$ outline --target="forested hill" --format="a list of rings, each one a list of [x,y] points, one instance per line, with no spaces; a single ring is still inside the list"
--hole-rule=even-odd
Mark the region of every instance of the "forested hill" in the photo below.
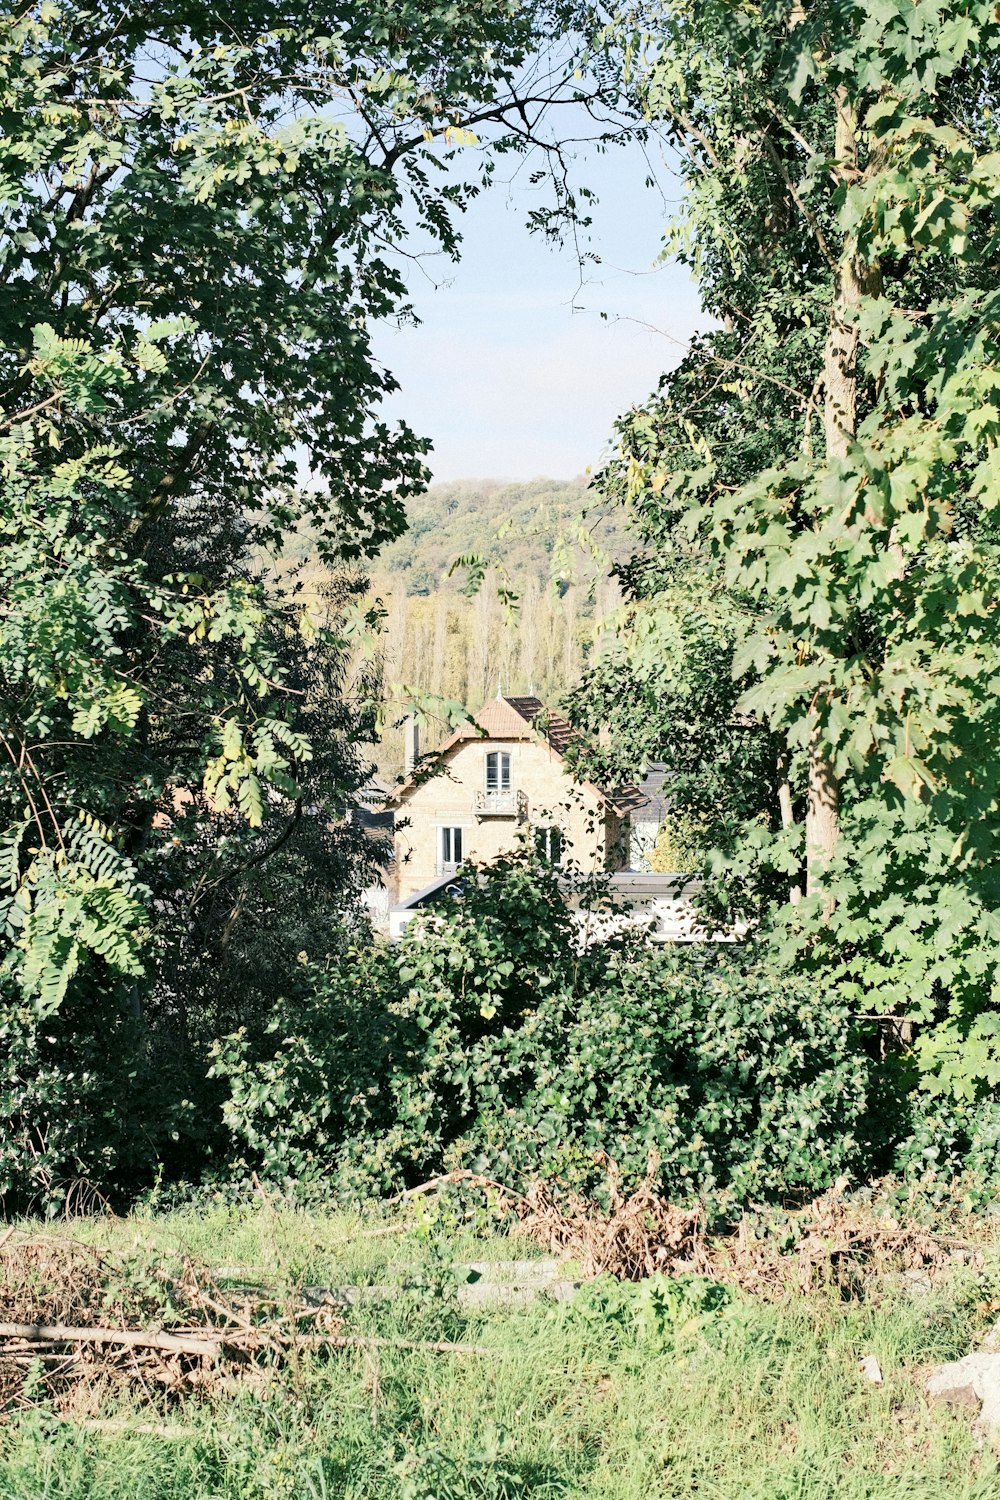
[[[448,570],[457,556],[470,553],[503,556],[512,574],[546,583],[551,572],[553,553],[559,549],[560,536],[587,511],[586,524],[596,525],[601,546],[613,545],[615,538],[584,479],[559,482],[543,478],[524,482],[473,480],[437,484],[409,504],[410,531],[382,552],[375,569],[381,574],[404,575],[407,594],[430,594],[447,581]]]
[[[619,606],[619,591],[608,573],[608,560],[626,550],[621,517],[599,509],[585,481],[536,480],[514,483],[484,480],[435,485],[410,505],[410,531],[383,552],[371,568],[372,586],[387,608],[383,675],[389,692],[400,683],[477,707],[501,683],[508,694],[533,691],[553,703],[575,681],[591,642],[595,623]],[[457,557],[475,553],[496,560],[475,596],[464,593],[468,571],[449,572]],[[398,770],[402,751],[391,734],[379,756],[380,770],[389,776]],[[503,587],[517,594],[517,605],[508,609],[499,595]]]

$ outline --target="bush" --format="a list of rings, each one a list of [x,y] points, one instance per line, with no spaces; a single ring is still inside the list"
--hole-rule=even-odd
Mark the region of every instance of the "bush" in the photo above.
[[[143,1113],[160,1114],[142,1048],[140,1030],[128,1010],[128,995],[111,983],[101,988],[78,987],[56,1012],[45,1017],[18,996],[0,993],[0,1209],[2,1213],[84,1211],[153,1170],[157,1146],[147,1133]]]
[[[313,999],[274,1025],[272,1054],[255,1060],[240,1035],[218,1049],[215,1068],[231,1087],[228,1122],[253,1163],[273,1177],[328,1177],[353,1193],[398,1188],[457,1165],[475,1166],[513,1185],[538,1175],[558,1176],[576,1188],[593,1189],[600,1178],[594,1152],[609,1151],[628,1180],[641,1178],[650,1152],[658,1153],[663,1190],[679,1199],[761,1197],[819,1189],[866,1163],[871,1067],[844,1007],[833,998],[768,967],[755,951],[703,946],[652,950],[621,940],[582,951],[555,872],[513,855],[499,861],[439,916],[426,919],[394,949],[354,955],[316,973]]]
[[[491,1039],[483,1060],[480,1110],[472,1140],[511,1165],[517,1176],[556,1173],[586,1182],[594,1152],[603,1147],[629,1177],[639,1179],[651,1151],[660,1157],[663,1188],[677,1199],[721,1192],[741,1199],[823,1188],[843,1172],[855,1170],[865,1159],[860,1137],[869,1089],[869,1069],[843,1007],[757,965],[745,955],[676,948],[626,960],[611,956],[604,981],[578,996],[559,989],[511,1034]]]
[[[899,1197],[917,1192],[921,1197],[937,1202],[944,1200],[960,1202],[964,1208],[974,1209],[995,1204],[1000,1176],[1000,1101],[990,1096],[969,1100],[931,1094],[921,1089],[913,1089],[905,1102],[905,1124],[892,1161],[893,1174],[899,1181]]]

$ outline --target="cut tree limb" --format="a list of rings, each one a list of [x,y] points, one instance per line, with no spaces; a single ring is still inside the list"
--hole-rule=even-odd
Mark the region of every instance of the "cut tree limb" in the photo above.
[[[208,1358],[219,1358],[223,1345],[218,1339],[192,1335],[177,1336],[160,1331],[123,1330],[99,1327],[79,1327],[57,1324],[0,1323],[0,1338],[40,1344],[63,1343],[90,1343],[100,1345],[115,1345],[128,1348],[148,1348],[170,1353],[186,1353]]]
[[[219,1358],[227,1345],[239,1345],[239,1337],[230,1336],[223,1340],[195,1335],[174,1335],[159,1331],[141,1331],[49,1325],[1,1323],[0,1338],[31,1344],[93,1344],[191,1354],[206,1358]],[[387,1337],[330,1333],[300,1334],[277,1334],[261,1328],[260,1347],[273,1349],[338,1347],[347,1348],[393,1348],[416,1351],[496,1356],[498,1350],[484,1346],[448,1341],[411,1340]]]

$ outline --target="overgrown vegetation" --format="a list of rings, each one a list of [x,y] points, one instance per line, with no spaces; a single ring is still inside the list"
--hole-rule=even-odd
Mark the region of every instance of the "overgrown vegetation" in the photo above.
[[[580,765],[585,772],[626,775],[647,758],[666,761],[674,804],[700,839],[712,911],[753,921],[759,936],[859,1012],[906,1019],[923,1088],[965,1109],[997,1088],[998,747],[996,711],[998,538],[995,175],[1000,157],[992,107],[1000,22],[986,3],[951,5],[636,5],[619,14],[637,106],[663,125],[678,151],[686,194],[669,243],[695,270],[703,301],[721,326],[695,344],[652,401],[621,419],[619,453],[599,482],[605,496],[628,502],[643,549],[619,572],[629,600],[622,635],[571,696],[579,725],[613,731]]]
[[[295,1363],[231,1385],[215,1378],[194,1394],[79,1386],[69,1403],[31,1385],[0,1428],[0,1494],[13,1500],[111,1500],[127,1493],[137,1500],[251,1500],[301,1496],[367,1500],[522,1500],[525,1496],[684,1500],[707,1487],[721,1500],[892,1497],[904,1500],[989,1500],[1000,1481],[996,1455],[976,1440],[965,1416],[926,1405],[919,1371],[980,1341],[995,1315],[997,1264],[991,1244],[979,1269],[955,1268],[929,1295],[916,1300],[890,1278],[873,1277],[862,1300],[822,1292],[756,1301],[704,1277],[656,1278],[634,1286],[600,1278],[563,1304],[536,1298],[520,1309],[472,1308],[458,1301],[469,1260],[487,1264],[479,1283],[511,1274],[502,1265],[533,1253],[520,1239],[477,1238],[424,1210],[403,1222],[310,1215],[260,1203],[231,1212],[203,1205],[184,1214],[88,1224],[83,1232],[108,1263],[126,1259],[129,1275],[181,1268],[185,1255],[245,1269],[289,1298],[302,1285],[366,1285],[366,1298],[339,1314],[350,1332],[386,1340],[381,1347],[301,1352]],[[448,1354],[399,1347],[404,1339],[463,1341],[489,1353]],[[858,1361],[873,1353],[885,1380],[880,1386],[861,1378]],[[112,1279],[102,1286],[108,1318],[125,1290]]]
[[[56,1201],[68,1182],[86,1178],[100,1191],[133,1191],[157,1169],[193,1174],[220,1144],[218,1091],[205,1080],[207,1045],[236,1026],[260,1030],[277,995],[291,990],[298,951],[335,952],[358,934],[358,897],[379,859],[344,817],[370,768],[361,748],[373,740],[378,709],[377,626],[357,564],[405,529],[404,503],[426,485],[425,440],[380,418],[379,401],[395,384],[371,352],[373,322],[409,316],[401,265],[423,247],[456,254],[461,207],[488,182],[496,152],[528,149],[539,137],[548,105],[578,97],[571,61],[574,5],[380,7],[239,5],[224,15],[200,3],[118,10],[99,1],[48,0],[1,16],[0,335],[0,933],[0,1067],[4,1117],[0,1201]],[[277,569],[285,541],[307,528],[327,573],[320,591]],[[538,51],[548,55],[544,97],[527,122],[519,88]],[[560,173],[554,173],[556,217],[568,207]]]
[[[643,1178],[650,1153],[657,1155],[660,1190],[684,1203],[701,1196],[717,1205],[825,1187],[843,1172],[856,1173],[877,1164],[895,1122],[885,1119],[874,1071],[844,1005],[747,956],[694,949],[650,951],[640,940],[583,946],[556,871],[515,855],[501,860],[439,916],[431,914],[395,947],[334,960],[310,976],[310,996],[296,999],[273,1021],[274,1055],[255,1061],[252,1045],[240,1035],[220,1046],[215,1068],[228,1082],[227,1122],[250,1153],[246,1164],[280,1181],[333,1180],[347,1195],[395,1191],[455,1167],[483,1169],[513,1186],[544,1176],[589,1191],[601,1181],[600,1152],[610,1153],[629,1183]],[[581,896],[600,905],[600,886]]]
[[[748,1202],[794,1204],[836,1182],[889,1175],[892,1201],[987,1203],[998,1182],[1000,721],[997,715],[1000,500],[996,278],[1000,148],[993,111],[1000,16],[985,0],[813,5],[489,3],[276,8],[262,0],[223,18],[198,3],[144,11],[51,0],[1,18],[1,48],[0,439],[0,1200],[6,1213],[126,1204],[155,1180],[164,1194],[257,1181],[354,1202],[468,1171],[546,1204],[607,1204],[650,1193],[665,1221],[726,1223]],[[637,555],[619,564],[597,612],[625,591],[621,628],[570,693],[576,772],[611,786],[661,759],[675,817],[656,858],[701,873],[700,901],[719,941],[657,951],[633,936],[586,941],[566,896],[585,910],[605,898],[523,853],[460,875],[461,892],[389,950],[365,926],[358,899],[383,854],[349,818],[380,713],[379,660],[448,697],[485,693],[510,592],[436,598],[433,628],[408,635],[398,607],[383,635],[369,576],[405,560],[436,588],[446,548],[480,579],[479,537],[449,530],[470,495],[434,492],[411,512],[435,531],[422,560],[397,539],[426,481],[424,440],[378,414],[392,381],[370,352],[373,321],[408,316],[403,270],[414,221],[440,250],[457,253],[456,214],[489,180],[497,153],[530,148],[557,102],[670,138],[686,189],[669,245],[691,265],[717,326],[619,427],[620,449],[596,485],[600,505],[624,505]],[[408,1450],[403,1439],[369,1492],[497,1494],[603,1481],[602,1458],[565,1471],[540,1459]],[[567,589],[548,661],[533,634],[545,625],[530,588],[500,664],[523,687],[577,669],[576,598]],[[581,218],[562,144],[543,138],[557,199],[538,227]],[[484,518],[515,506],[510,491],[485,490]],[[355,1481],[319,1466],[316,1493]],[[522,541],[522,564],[537,570],[547,549]],[[306,535],[312,571],[288,565]]]

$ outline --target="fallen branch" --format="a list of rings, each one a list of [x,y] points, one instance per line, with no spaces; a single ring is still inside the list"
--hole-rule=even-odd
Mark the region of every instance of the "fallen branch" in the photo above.
[[[404,1190],[395,1196],[384,1201],[386,1206],[393,1206],[447,1186],[463,1183],[484,1188],[491,1188],[511,1198],[524,1202],[524,1196],[498,1181],[464,1169],[458,1169],[429,1180],[412,1188]]]
[[[159,1331],[138,1331],[96,1327],[90,1328],[51,1324],[0,1323],[0,1338],[32,1343],[88,1343],[100,1345],[115,1345],[131,1348],[148,1348],[170,1353],[186,1353],[208,1358],[219,1358],[223,1345],[217,1340],[192,1335],[178,1336]]]
[[[62,1344],[85,1343],[191,1354],[206,1358],[219,1358],[227,1345],[239,1345],[239,1338],[227,1336],[224,1341],[193,1334],[174,1335],[159,1331],[142,1331],[10,1323],[1,1323],[0,1338],[33,1344]],[[484,1346],[448,1341],[410,1340],[387,1337],[326,1333],[304,1334],[275,1334],[261,1328],[257,1347],[278,1350],[331,1347],[388,1348],[445,1353],[494,1355],[499,1351]],[[255,1328],[240,1331],[258,1333]]]

